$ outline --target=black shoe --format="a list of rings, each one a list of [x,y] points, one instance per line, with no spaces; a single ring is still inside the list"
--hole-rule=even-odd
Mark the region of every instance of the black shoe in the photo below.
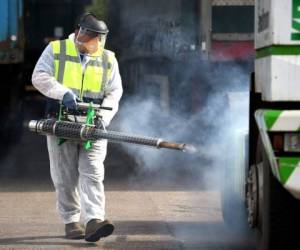
[[[74,223],[65,224],[65,237],[68,239],[83,239],[85,235],[85,232],[83,227],[78,222],[74,222]]]
[[[95,242],[99,240],[103,237],[106,237],[112,234],[114,230],[114,226],[110,221],[106,220],[103,221],[98,219],[93,219],[89,221],[86,226],[85,236],[85,240],[89,242]]]

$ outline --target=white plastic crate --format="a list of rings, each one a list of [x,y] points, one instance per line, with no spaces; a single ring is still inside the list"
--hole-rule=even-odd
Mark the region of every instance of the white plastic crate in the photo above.
[[[257,49],[274,45],[291,45],[300,44],[300,27],[297,31],[297,26],[300,26],[300,2],[291,0],[255,0],[255,48]]]
[[[255,64],[255,74],[256,90],[262,93],[262,99],[266,101],[300,101],[300,56],[269,56],[256,59]]]

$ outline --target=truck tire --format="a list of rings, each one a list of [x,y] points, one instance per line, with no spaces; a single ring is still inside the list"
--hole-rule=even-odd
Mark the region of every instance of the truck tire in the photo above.
[[[233,182],[230,182],[230,179],[225,179],[226,184],[223,184],[223,189],[221,193],[222,213],[225,224],[235,231],[246,230],[248,229],[247,218],[245,203],[243,200],[239,199],[235,192],[231,186]]]
[[[243,131],[237,131],[231,142],[231,146],[227,147],[233,152],[226,152],[225,164],[222,168],[221,177],[222,182],[221,191],[221,197],[222,213],[224,221],[231,229],[240,231],[241,229],[246,230],[248,229],[247,217],[245,201],[245,177],[247,166],[247,159],[248,157],[247,152],[248,136],[247,132]]]
[[[262,158],[262,164],[257,164],[258,168],[263,168],[258,170],[262,173],[262,177],[263,183],[259,184],[262,197],[261,198],[261,204],[259,204],[259,216],[258,225],[256,230],[257,242],[257,250],[285,250],[296,249],[298,238],[297,239],[298,230],[294,227],[299,225],[299,217],[300,205],[299,200],[295,199],[279,182],[273,175],[272,172],[267,155],[262,145],[261,140],[259,140],[257,150],[258,154],[257,155],[258,160]]]

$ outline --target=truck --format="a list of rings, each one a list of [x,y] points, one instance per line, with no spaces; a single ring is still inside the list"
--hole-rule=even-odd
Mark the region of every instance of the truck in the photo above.
[[[0,129],[1,143],[5,147],[19,137],[17,134],[20,133],[22,125],[22,96],[23,92],[22,79],[22,69],[24,61],[24,30],[23,7],[23,0],[4,0],[0,2],[0,61],[1,83],[0,112],[1,112],[0,125],[1,123]]]
[[[300,87],[299,83],[300,75],[300,0],[255,0],[255,66],[251,78],[249,96],[249,112],[248,116],[249,126],[241,130],[236,129],[234,136],[231,150],[235,150],[239,157],[226,163],[224,167],[226,177],[231,178],[223,182],[222,207],[224,219],[232,226],[244,227],[248,224],[255,233],[257,250],[277,250],[298,249],[297,229],[296,228],[300,221],[299,213],[300,209],[300,136],[299,132],[300,124]]]

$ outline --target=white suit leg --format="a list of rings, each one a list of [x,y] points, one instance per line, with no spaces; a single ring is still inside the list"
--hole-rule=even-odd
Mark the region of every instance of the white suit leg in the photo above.
[[[58,140],[57,137],[51,136],[47,136],[47,143],[49,155],[50,163],[50,171],[52,180],[56,191],[57,201],[57,208],[60,215],[62,219],[65,224],[73,222],[78,222],[80,219],[80,203],[78,189],[78,163],[79,147],[78,143],[67,141],[61,145],[57,144]]]
[[[93,145],[92,149],[86,150],[83,148],[80,149],[79,158],[79,179],[82,210],[85,224],[92,219],[97,219],[104,220],[105,216],[105,198],[103,181],[104,179],[104,167],[103,163],[105,159],[107,151],[107,140],[100,140],[92,144]]]

